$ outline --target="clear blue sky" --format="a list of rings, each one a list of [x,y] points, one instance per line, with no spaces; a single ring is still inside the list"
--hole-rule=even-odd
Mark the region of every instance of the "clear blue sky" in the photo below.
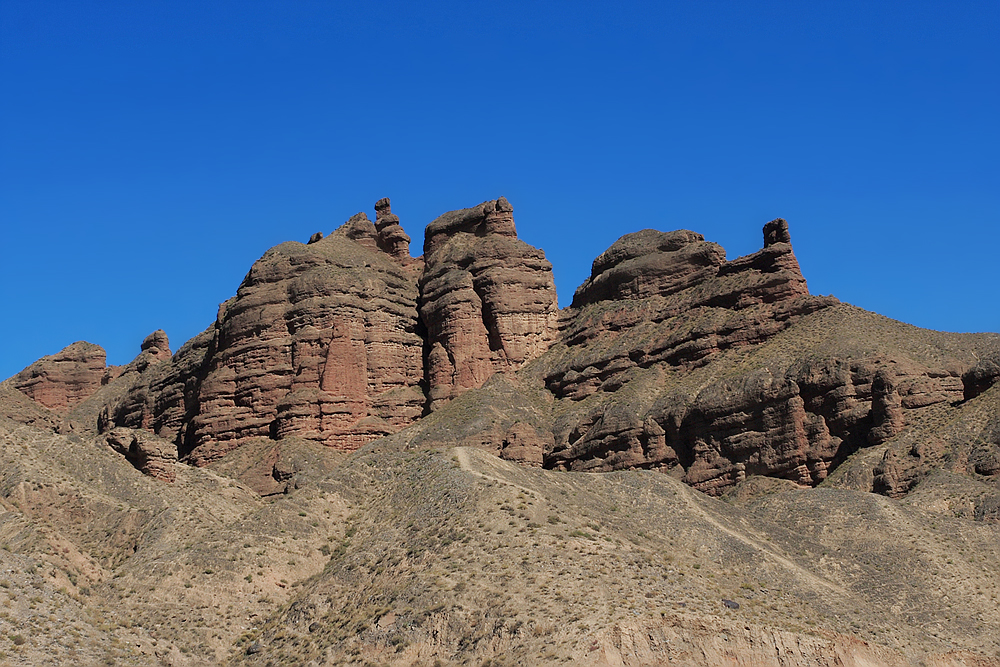
[[[561,304],[567,305],[594,258],[621,234],[645,228],[692,229],[725,246],[730,258],[759,249],[763,222],[784,216],[811,289],[919,326],[956,331],[1000,331],[1000,3],[996,2],[427,2],[78,2],[2,0],[0,18],[0,379],[80,338],[106,347],[111,364],[130,361],[146,333],[163,327],[175,348],[214,321],[218,303],[231,296],[253,261],[272,245],[330,230],[387,195],[419,252],[424,225],[440,213],[504,195],[511,200],[521,238],[544,249],[554,265]]]

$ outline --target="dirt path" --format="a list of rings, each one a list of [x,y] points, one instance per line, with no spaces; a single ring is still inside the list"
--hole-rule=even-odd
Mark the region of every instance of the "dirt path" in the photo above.
[[[853,597],[851,592],[821,577],[793,561],[778,553],[770,546],[765,543],[731,529],[719,521],[696,502],[689,494],[685,494],[685,502],[694,513],[721,532],[765,554],[779,564],[783,566],[800,578],[816,587],[820,587],[843,597]]]
[[[543,495],[537,490],[530,489],[519,485],[502,478],[487,474],[473,468],[471,463],[471,459],[469,453],[470,448],[462,447],[457,447],[452,449],[458,460],[461,469],[479,477],[518,489],[526,493],[534,495]]]

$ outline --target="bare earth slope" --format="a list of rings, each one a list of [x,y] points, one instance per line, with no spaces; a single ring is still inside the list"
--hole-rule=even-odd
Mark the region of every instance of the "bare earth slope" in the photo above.
[[[323,487],[358,502],[346,539],[322,574],[302,586],[295,601],[263,627],[260,653],[240,655],[233,662],[259,664],[315,660],[317,664],[451,664],[494,660],[503,665],[564,661],[573,664],[905,664],[922,659],[928,664],[978,664],[966,652],[993,657],[1000,648],[998,533],[989,526],[959,519],[936,517],[876,495],[836,490],[793,490],[770,493],[733,505],[706,497],[667,476],[644,472],[586,475],[522,468],[470,449],[391,452],[372,449],[339,468]],[[380,491],[356,496],[358,487]]]
[[[725,500],[709,498],[667,475],[646,471],[586,474],[517,466],[474,448],[406,450],[401,437],[352,454],[331,472],[303,481],[269,502],[236,480],[182,464],[173,485],[143,476],[107,446],[3,421],[0,533],[5,623],[0,649],[11,664],[300,664],[521,664],[557,663],[607,665],[674,664],[1000,664],[1000,536],[994,525],[861,491],[757,486],[758,477],[743,483]]]

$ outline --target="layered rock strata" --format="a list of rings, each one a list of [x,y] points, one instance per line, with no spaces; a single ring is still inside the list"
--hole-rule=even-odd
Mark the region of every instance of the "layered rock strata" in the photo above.
[[[398,216],[392,213],[389,198],[382,198],[375,203],[376,219],[374,225],[377,232],[377,244],[380,249],[399,261],[406,261],[410,259],[409,246],[411,240],[402,227]]]
[[[191,421],[198,410],[198,397],[201,381],[204,377],[205,361],[215,337],[214,326],[185,343],[167,363],[152,365],[144,350],[127,368],[118,381],[129,383],[122,396],[105,405],[98,418],[98,431],[105,433],[117,426],[147,430],[183,448]]]
[[[109,446],[123,456],[138,470],[148,476],[170,483],[176,481],[177,448],[171,442],[160,439],[143,430],[134,430],[126,428],[116,428],[105,434],[104,439]]]
[[[234,297],[221,306],[215,324],[179,352],[172,363],[136,384],[121,402],[107,412],[105,428],[117,425],[146,428],[177,443],[182,456],[198,466],[214,460],[251,438],[297,436],[346,451],[407,426],[423,413],[423,345],[418,318],[416,278],[408,267],[408,241],[385,200],[379,200],[381,231],[362,212],[326,238],[312,238],[309,244],[289,242],[271,249],[252,267]]]
[[[174,444],[178,457],[201,466],[256,438],[275,440],[297,437],[348,451],[413,424],[429,411],[446,410],[425,441],[477,446],[526,465],[585,471],[649,468],[671,470],[697,489],[717,495],[752,475],[766,475],[814,486],[858,448],[880,446],[887,453],[869,469],[873,488],[889,495],[905,494],[917,479],[912,458],[944,457],[943,446],[914,445],[915,456],[895,449],[920,410],[968,401],[988,391],[1000,375],[996,341],[986,341],[969,360],[952,344],[884,347],[866,343],[841,346],[826,334],[831,326],[876,327],[856,340],[910,335],[866,319],[832,297],[811,296],[792,248],[787,222],[779,218],[764,225],[762,250],[728,262],[724,249],[694,232],[645,230],[624,236],[594,261],[590,278],[575,292],[572,307],[559,312],[550,264],[542,252],[518,239],[511,203],[504,198],[444,214],[426,227],[423,258],[409,257],[409,240],[386,198],[375,203],[375,222],[359,212],[330,235],[273,247],[252,267],[233,298],[221,305],[215,323],[172,356],[165,333],[157,331],[144,339],[139,357],[125,367],[104,368],[103,350],[81,342],[33,365],[11,380],[16,388],[44,406],[63,411],[86,400],[105,402],[97,424],[104,433],[119,427],[147,430]],[[157,475],[166,475],[170,457],[138,439],[131,457]],[[969,452],[967,467],[979,474],[995,474],[993,449]],[[124,454],[132,450],[134,441],[114,436]]]
[[[791,325],[797,318],[837,303],[836,298],[810,296],[789,242],[771,242],[759,252],[727,263],[724,250],[699,234],[684,230],[667,233],[645,230],[624,236],[594,261],[591,277],[577,290],[562,338],[572,354],[546,376],[546,385],[559,398],[581,400],[598,391],[612,391],[622,385],[622,375],[633,368],[645,368],[661,363],[687,369],[703,366],[719,351],[762,343]],[[765,238],[774,238],[772,227],[785,230],[781,238],[787,238],[787,224],[780,219],[765,226]]]
[[[884,358],[809,358],[780,367],[728,372],[726,379],[708,381],[693,389],[660,392],[632,406],[636,399],[625,387],[650,373],[680,377],[711,364],[724,353],[756,349],[803,318],[837,305],[836,298],[811,296],[791,246],[787,223],[780,218],[765,224],[763,250],[728,262],[722,248],[690,230],[665,233],[648,230],[626,235],[595,260],[591,277],[578,289],[563,331],[564,353],[544,373],[545,386],[559,399],[582,403],[579,410],[565,410],[554,422],[555,447],[544,458],[547,467],[594,471],[682,466],[685,481],[704,492],[718,493],[752,475],[783,477],[807,486],[823,481],[830,469],[860,447],[886,442],[905,427],[904,411],[962,399],[959,370],[899,364]]]
[[[169,345],[169,340],[166,333],[162,330],[156,330],[147,336],[140,345],[140,352],[146,352],[156,361],[162,361],[169,360],[172,355]]]
[[[550,264],[541,251],[517,239],[512,206],[503,197],[472,208],[446,213],[428,225],[425,233],[424,256],[425,268],[420,280],[420,315],[427,329],[426,372],[431,410],[464,391],[481,386],[494,373],[512,371],[544,352],[555,338],[558,312],[557,298]]]
[[[446,214],[428,227],[428,264],[409,256],[409,241],[387,199],[377,201],[375,223],[359,212],[330,236],[313,235],[308,244],[287,243],[270,250],[253,267],[234,297],[221,306],[215,325],[179,351],[168,366],[152,370],[117,403],[106,410],[101,422],[105,430],[117,425],[148,429],[177,443],[182,456],[199,465],[212,461],[251,438],[297,436],[347,450],[400,429],[419,418],[429,400],[422,385],[426,382],[431,405],[478,386],[496,372],[512,370],[544,351],[555,334],[557,307],[551,267],[542,253],[517,239],[510,204],[503,198],[469,209]],[[510,452],[521,451],[527,434],[514,434]]]
[[[106,353],[100,346],[80,341],[66,347],[56,354],[43,357],[13,377],[13,383],[16,389],[39,404],[50,409],[64,411],[78,404],[99,390],[107,380]]]

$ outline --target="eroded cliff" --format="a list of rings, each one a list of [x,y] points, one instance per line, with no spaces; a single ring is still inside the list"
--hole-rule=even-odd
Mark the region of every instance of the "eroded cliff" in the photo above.
[[[123,368],[105,368],[103,350],[82,342],[31,366],[13,379],[16,388],[45,408],[68,411],[85,422],[93,405],[102,405],[96,426],[103,432],[118,427],[145,429],[175,444],[180,459],[202,466],[254,439],[301,438],[348,451],[416,424],[408,441],[472,445],[527,465],[588,472],[650,467],[673,473],[698,489],[715,495],[756,474],[814,486],[859,449],[888,446],[937,406],[954,406],[988,392],[998,377],[997,337],[924,332],[810,293],[792,248],[788,222],[779,218],[764,225],[762,250],[729,261],[723,248],[691,230],[664,232],[648,229],[625,235],[599,256],[569,308],[559,311],[551,268],[543,252],[518,239],[511,205],[504,197],[440,216],[426,227],[423,257],[409,256],[409,238],[386,197],[375,203],[375,222],[360,212],[331,234],[276,246],[255,263],[232,299],[221,305],[216,322],[170,357],[166,335],[158,331],[146,339],[136,360]],[[928,468],[909,464],[905,454],[887,456],[870,472],[870,489],[893,495],[905,493]]]

